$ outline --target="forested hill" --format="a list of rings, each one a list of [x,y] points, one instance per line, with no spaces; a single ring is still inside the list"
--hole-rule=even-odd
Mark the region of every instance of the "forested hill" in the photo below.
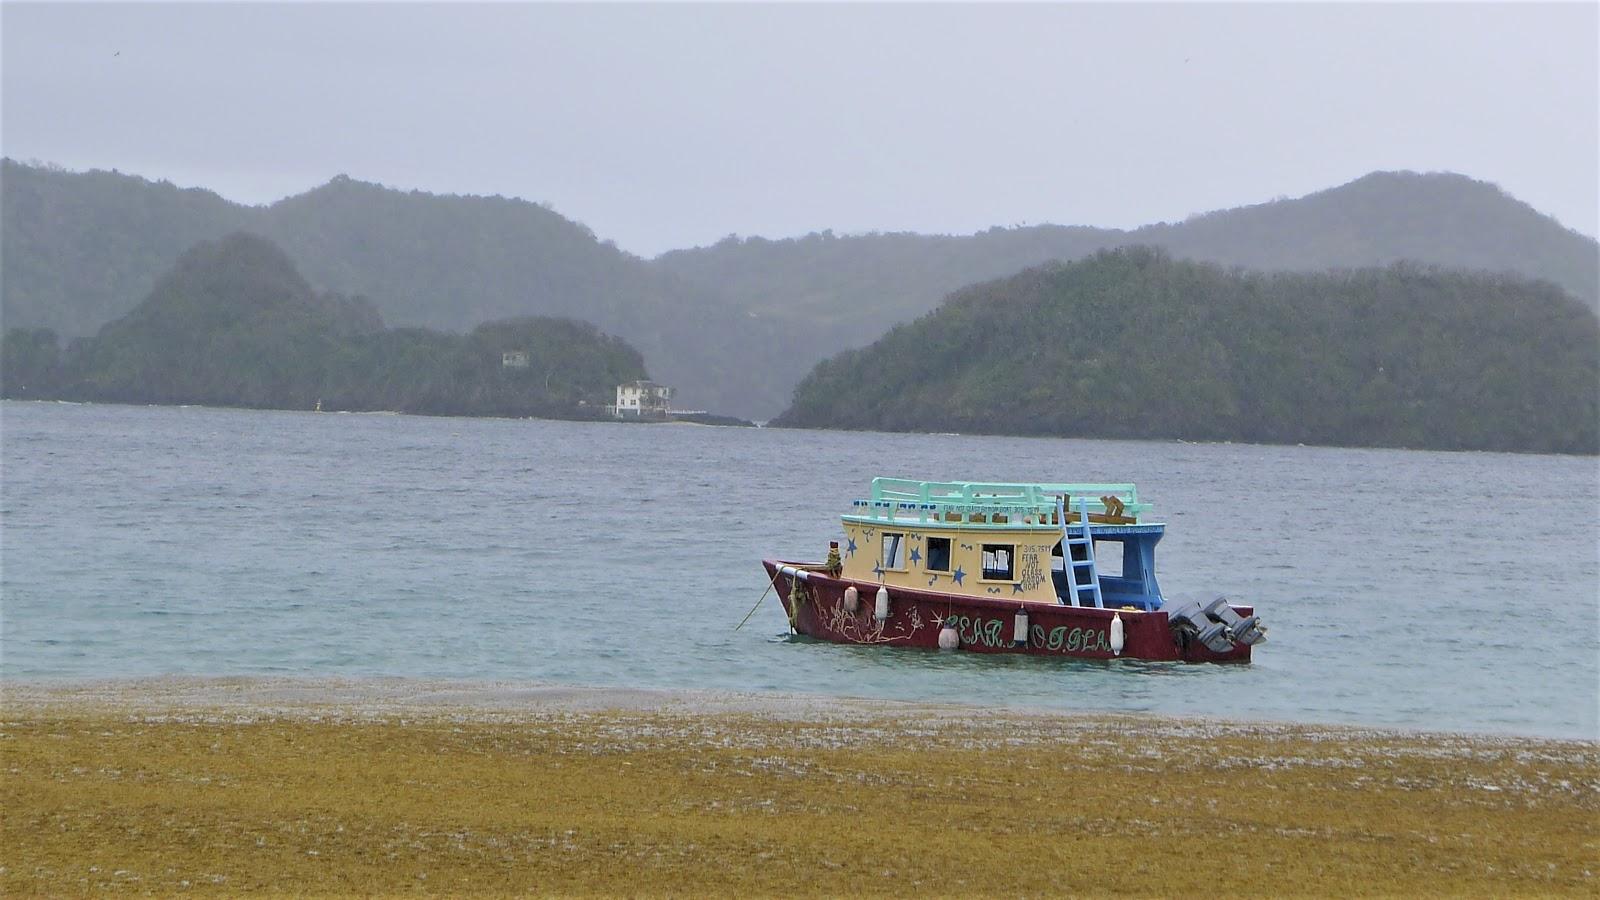
[[[1378,266],[1404,260],[1462,269],[1512,272],[1553,282],[1592,308],[1600,309],[1600,245],[1487,183],[1449,173],[1375,172],[1346,184],[1305,196],[1195,215],[1183,222],[1148,225],[1131,231],[1052,225],[992,229],[969,236],[878,233],[840,237],[828,232],[781,240],[729,237],[714,246],[669,252],[655,263],[695,283],[713,284],[760,312],[798,311],[811,316],[847,315],[871,297],[881,298],[875,305],[914,315],[929,310],[950,290],[1053,260],[1068,260],[1119,246],[1162,246],[1175,256],[1268,270],[1307,271]]]
[[[1487,183],[1449,173],[1375,172],[1349,183],[1290,201],[1283,200],[1195,216],[1182,223],[1146,226],[1130,233],[1130,244],[1162,246],[1176,256],[1266,270],[1306,271],[1381,266],[1404,260],[1460,269],[1515,273],[1554,283],[1592,309],[1600,310],[1600,245]]]
[[[400,191],[341,177],[311,191],[265,207],[240,206],[206,192],[108,172],[73,173],[6,160],[3,172],[3,321],[6,327],[49,328],[65,338],[84,336],[133,309],[155,286],[157,278],[194,243],[242,230],[264,235],[282,248],[317,289],[370,297],[387,323],[464,332],[490,320],[534,315],[583,319],[639,348],[657,378],[675,387],[683,404],[730,412],[751,411],[750,396],[786,397],[815,356],[797,361],[781,375],[752,363],[770,344],[773,326],[745,317],[729,317],[720,303],[594,236],[587,228],[535,203],[498,197],[462,197]]]
[[[896,328],[872,346],[842,353],[820,364],[797,388],[794,405],[773,424],[790,426],[1123,438],[1147,438],[1585,453],[1600,452],[1600,319],[1551,284],[1501,275],[1452,272],[1408,264],[1322,274],[1252,273],[1174,259],[1157,248],[1124,248],[1067,264],[1051,264],[959,291],[933,313]]]
[[[482,324],[465,336],[417,328],[386,330],[369,300],[313,290],[282,250],[263,237],[239,233],[189,249],[134,310],[103,328],[97,336],[60,346],[55,333],[42,329],[9,328],[0,351],[0,393],[7,397],[329,410],[389,410],[436,414],[584,417],[598,414],[618,383],[646,377],[638,351],[585,323],[553,318],[521,318]],[[525,366],[505,366],[505,352],[525,353]]]
[[[0,165],[0,292],[0,322],[7,328],[49,328],[65,338],[92,335],[105,324],[131,311],[154,286],[157,277],[172,267],[181,254],[200,241],[216,238],[245,227],[253,212],[203,189],[184,189],[114,172],[77,172],[23,165],[6,158]]]
[[[1466,269],[1516,273],[1553,282],[1592,309],[1600,309],[1600,245],[1488,184],[1459,175],[1381,172],[1311,195],[1195,216],[1182,223],[1150,225],[1131,231],[1050,225],[989,230],[968,237],[895,233],[837,237],[828,232],[783,240],[728,238],[710,247],[666,253],[654,263],[686,280],[734,298],[748,314],[825,329],[822,338],[836,348],[861,346],[894,325],[930,311],[952,290],[1054,260],[1073,260],[1102,249],[1139,245],[1162,246],[1175,256],[1266,270],[1304,271],[1379,266],[1402,260]]]
[[[1159,243],[1175,254],[1264,269],[1316,269],[1381,265],[1403,258],[1441,265],[1517,273],[1554,282],[1594,308],[1597,302],[1597,245],[1489,185],[1460,176],[1380,173],[1307,197],[1230,210],[1129,232],[1085,227],[998,228],[965,237],[889,234],[837,237],[826,233],[788,240],[734,239],[646,262],[596,238],[587,228],[535,203],[499,197],[446,196],[396,190],[341,177],[304,194],[264,207],[237,206],[211,193],[108,172],[75,173],[5,161],[0,183],[1,322],[7,327],[50,328],[67,338],[86,335],[131,310],[188,247],[241,229],[264,235],[281,245],[316,289],[370,297],[387,323],[465,332],[488,320],[531,315],[581,318],[639,348],[652,374],[677,388],[679,403],[763,419],[783,409],[799,379],[819,360],[841,349],[861,346],[930,310],[950,291],[1052,260],[1074,260],[1107,247]]]

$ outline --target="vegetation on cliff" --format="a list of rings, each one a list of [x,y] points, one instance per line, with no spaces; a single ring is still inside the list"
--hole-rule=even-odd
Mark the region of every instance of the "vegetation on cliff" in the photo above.
[[[240,233],[190,249],[133,312],[105,326],[96,337],[74,341],[64,351],[48,329],[13,329],[6,334],[0,360],[4,396],[169,404],[199,404],[333,410],[390,410],[434,414],[581,416],[597,414],[620,382],[646,377],[639,352],[586,323],[563,319],[529,317],[486,323],[464,336],[414,328],[386,330],[371,301],[313,290],[281,249],[263,237]],[[514,366],[504,365],[506,352],[520,354]]]
[[[1594,453],[1600,446],[1600,321],[1553,285],[1508,276],[1441,271],[1409,264],[1322,274],[1251,273],[1173,259],[1155,248],[1128,248],[1068,264],[1049,265],[959,291],[935,312],[894,330],[868,348],[844,352],[820,364],[798,387],[793,405],[774,424],[790,426],[1124,438],[1149,438]]]

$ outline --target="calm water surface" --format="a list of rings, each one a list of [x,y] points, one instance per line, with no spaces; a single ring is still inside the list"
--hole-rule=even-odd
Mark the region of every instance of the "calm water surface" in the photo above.
[[[8,678],[77,678],[154,674],[449,677],[668,688],[709,688],[1349,723],[1597,738],[1600,729],[1600,531],[1596,460],[1572,457],[825,432],[27,403],[1,405],[0,670]],[[732,630],[763,590],[762,555],[819,558],[839,530],[838,515],[876,473],[949,480],[1134,481],[1170,527],[1157,559],[1165,592],[1218,591],[1255,605],[1272,631],[1249,667],[1098,663],[841,646],[787,638],[784,614],[770,596],[743,630]]]

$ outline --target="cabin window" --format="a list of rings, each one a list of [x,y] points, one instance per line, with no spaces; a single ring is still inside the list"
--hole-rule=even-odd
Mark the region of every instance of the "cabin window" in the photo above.
[[[1124,545],[1121,540],[1100,540],[1096,539],[1094,549],[1097,574],[1103,577],[1123,577]]]
[[[1014,581],[1014,545],[1004,544],[983,544],[982,549],[982,580]]]
[[[900,533],[884,532],[882,536],[882,568],[886,570],[905,570],[905,558],[904,535]]]
[[[928,537],[925,561],[925,567],[928,571],[947,572],[951,570],[951,542],[950,538],[934,537]]]

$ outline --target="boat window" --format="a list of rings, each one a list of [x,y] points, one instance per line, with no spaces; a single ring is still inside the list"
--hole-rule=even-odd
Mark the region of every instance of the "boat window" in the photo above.
[[[1103,577],[1123,577],[1124,545],[1122,540],[1108,540],[1096,539],[1094,550],[1097,573]]]
[[[884,532],[882,536],[882,567],[887,570],[903,570],[905,566],[904,535],[900,533]]]
[[[942,537],[928,537],[927,542],[926,558],[924,564],[928,571],[946,572],[950,571],[951,549],[951,539]]]
[[[982,579],[991,580],[1014,581],[1014,545],[984,544],[982,548]]]

